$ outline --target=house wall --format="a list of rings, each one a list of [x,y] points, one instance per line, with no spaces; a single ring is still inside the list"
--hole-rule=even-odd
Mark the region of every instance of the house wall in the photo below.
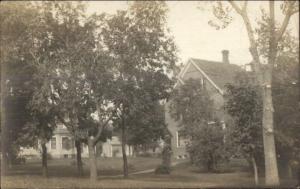
[[[56,139],[56,148],[52,150],[51,141],[51,140],[46,144],[47,150],[48,153],[54,158],[75,158],[76,152],[75,143],[71,135],[65,130],[60,129],[62,130],[56,130],[54,136],[52,137]],[[113,135],[112,139],[108,139],[105,143],[102,144],[102,152],[100,156],[103,157],[122,157],[122,154],[121,143],[118,137],[114,136]],[[19,154],[26,156],[30,156],[41,157],[41,152],[40,143],[39,143],[37,148],[25,148],[21,149],[21,153]],[[63,148],[62,139],[63,137],[67,137],[71,140],[72,144],[70,149],[65,149]],[[82,157],[85,158],[89,157],[88,151],[88,147],[86,144],[82,144]],[[126,145],[125,149],[128,156],[132,156],[133,154],[133,148],[130,146]],[[95,146],[96,150],[97,152],[97,146],[96,148]]]
[[[214,102],[215,116],[221,120],[225,122],[227,122],[226,120],[228,116],[225,114],[224,107],[224,99],[222,95],[209,81],[205,79],[205,78],[196,68],[193,64],[190,64],[181,79],[185,81],[191,78],[194,79],[202,79],[205,84],[205,86],[209,93],[211,98]],[[169,112],[169,107],[171,102],[170,101],[165,104],[165,121],[172,136],[171,142],[173,155],[176,158],[183,158],[188,157],[188,153],[186,151],[186,146],[178,146],[178,131],[181,129],[177,126],[179,125],[171,116]],[[180,85],[175,86],[179,88]]]

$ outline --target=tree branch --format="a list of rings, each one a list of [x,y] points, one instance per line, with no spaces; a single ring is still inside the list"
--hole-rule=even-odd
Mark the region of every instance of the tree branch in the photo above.
[[[254,35],[254,31],[251,24],[250,20],[247,13],[247,2],[244,3],[243,8],[244,9],[240,9],[235,2],[228,0],[230,1],[228,1],[238,14],[240,14],[244,22],[248,36],[250,44],[250,49],[249,49],[254,61],[253,66],[254,64],[254,71],[257,73],[259,82],[262,82],[263,80],[262,75],[262,71],[260,63],[258,50],[256,41]]]
[[[228,2],[230,3],[237,13],[241,15],[243,13],[242,9],[239,8],[237,4],[233,1],[229,0]],[[244,5],[244,7],[246,3],[247,4],[246,2]]]
[[[298,7],[294,10],[293,11],[293,6],[295,2],[289,2],[289,3],[285,17],[281,26],[278,32],[277,33],[276,38],[276,42],[278,42],[282,37],[284,33],[285,32],[290,20],[291,16],[296,13],[299,12],[299,8]]]
[[[39,58],[36,57],[34,53],[30,50],[29,51],[29,52],[32,57],[36,63],[38,66],[39,64]]]
[[[109,121],[111,120],[114,115],[114,111],[107,120],[102,124],[101,123],[99,124],[97,133],[94,139],[94,141],[98,141],[98,140],[100,137],[103,131],[106,127],[107,126]],[[100,122],[100,117],[99,120]]]
[[[291,16],[290,14],[286,14],[286,15],[282,24],[278,32],[277,33],[276,37],[276,41],[278,41],[282,38],[283,34],[285,31],[289,23],[289,21]]]
[[[70,122],[66,122],[60,115],[57,115],[57,116],[60,122],[61,121],[65,126],[69,127],[73,127],[72,126]]]
[[[249,1],[245,0],[243,5],[242,10],[244,12],[246,12],[247,8],[248,2]]]

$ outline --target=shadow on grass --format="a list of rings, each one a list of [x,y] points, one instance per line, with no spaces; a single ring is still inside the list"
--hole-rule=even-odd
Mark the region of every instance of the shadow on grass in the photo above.
[[[48,161],[48,177],[79,177],[77,169],[76,161],[73,159],[53,159]],[[17,165],[13,165],[11,169],[5,174],[8,176],[42,176],[42,167],[40,159],[34,159],[32,160],[28,160],[25,164]],[[97,163],[98,169],[98,176],[105,176],[109,177],[123,174],[123,163],[121,158],[99,158]],[[129,173],[155,168],[161,160],[157,158],[129,158]],[[89,164],[88,159],[83,159],[83,170],[84,174],[82,178],[89,177]]]

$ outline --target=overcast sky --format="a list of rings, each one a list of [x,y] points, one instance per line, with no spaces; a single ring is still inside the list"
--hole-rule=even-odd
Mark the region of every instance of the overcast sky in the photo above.
[[[229,58],[231,63],[242,65],[242,64],[249,63],[252,59],[248,50],[249,46],[248,37],[243,23],[237,14],[232,14],[234,18],[233,22],[225,29],[221,30],[218,30],[208,25],[208,21],[213,18],[210,11],[206,10],[199,10],[199,6],[206,8],[208,4],[204,2],[188,1],[168,1],[167,3],[169,7],[168,18],[168,26],[171,30],[172,34],[175,38],[175,42],[179,50],[179,56],[184,63],[189,58],[198,58],[210,60],[221,61],[221,52],[224,48],[230,51]],[[97,12],[98,13],[105,12],[110,13],[114,13],[119,9],[127,9],[127,1],[94,1],[88,3],[88,12],[91,13]],[[249,15],[254,24],[256,18],[260,18],[260,12],[259,8],[265,6],[267,2],[256,2],[249,2]],[[297,35],[299,31],[299,19],[298,15],[294,15],[288,27],[292,29],[294,34]],[[282,13],[277,8],[276,15],[278,20],[282,21],[283,17]]]

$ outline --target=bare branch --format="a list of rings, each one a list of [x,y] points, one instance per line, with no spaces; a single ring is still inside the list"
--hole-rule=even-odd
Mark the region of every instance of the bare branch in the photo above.
[[[245,0],[243,6],[242,10],[244,13],[247,9],[248,2],[249,1]]]
[[[238,5],[233,1],[230,0],[228,1],[235,10],[237,13],[241,15],[242,13],[242,9],[238,7]]]
[[[29,51],[29,52],[32,57],[36,63],[38,66],[39,64],[39,58],[36,57],[34,53],[30,50]]]
[[[115,109],[111,114],[107,120],[103,123],[99,123],[98,130],[96,135],[94,139],[94,142],[98,141],[102,133],[108,124],[108,123],[113,117],[117,112],[117,110],[119,106],[119,105],[118,103],[115,107]],[[97,107],[97,108],[99,120],[100,122],[100,116],[99,111],[100,113],[100,108],[98,104]]]
[[[98,141],[98,140],[100,137],[102,133],[108,124],[108,123],[112,118],[114,115],[114,111],[107,120],[102,124],[100,122],[98,129],[98,131],[94,139],[94,141]]]
[[[260,63],[258,50],[256,41],[254,35],[254,31],[251,24],[250,20],[247,13],[247,1],[245,1],[242,9],[239,8],[237,4],[233,1],[229,1],[231,0],[228,1],[238,14],[240,14],[244,22],[248,36],[250,44],[250,48],[249,49],[254,61],[254,70],[258,75],[259,79],[258,77],[259,82],[261,82],[263,81],[261,72],[262,72],[261,66]]]
[[[288,25],[291,17],[293,13],[295,10],[293,10],[293,6],[295,2],[290,2],[288,6],[286,14],[282,24],[278,32],[277,33],[276,38],[276,42],[278,42],[282,37],[284,32],[285,32]],[[296,11],[298,9],[297,7]]]

